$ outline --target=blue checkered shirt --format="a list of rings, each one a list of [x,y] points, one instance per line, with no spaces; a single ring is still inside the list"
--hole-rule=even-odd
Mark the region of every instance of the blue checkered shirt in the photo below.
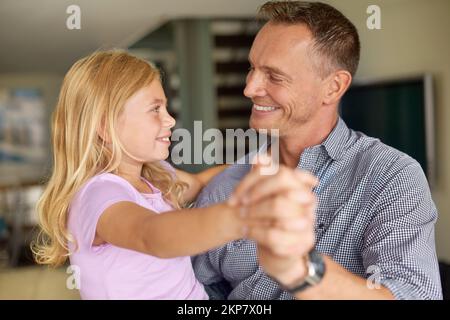
[[[437,211],[432,199],[426,178],[418,162],[403,153],[359,132],[349,129],[341,118],[336,126],[322,144],[306,148],[301,155],[297,167],[310,172],[319,178],[320,182],[314,191],[318,198],[315,224],[316,250],[331,257],[350,272],[368,279],[374,286],[378,283],[388,288],[397,299],[443,299],[436,253],[434,233]],[[255,242],[247,239],[241,239],[209,251],[192,259],[196,276],[209,290],[211,298],[246,299],[294,299],[291,295],[280,288],[278,284],[266,275],[258,264]],[[238,182],[250,171],[250,164],[235,164],[220,174],[202,191],[197,200],[197,207],[203,207],[227,200]],[[229,289],[225,296],[214,296],[211,285],[225,282]]]

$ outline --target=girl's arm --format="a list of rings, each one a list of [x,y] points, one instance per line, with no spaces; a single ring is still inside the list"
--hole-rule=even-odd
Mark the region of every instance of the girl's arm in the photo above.
[[[92,245],[99,245],[106,242],[120,247],[137,251],[162,258],[169,258],[195,255],[242,237],[244,228],[244,220],[240,217],[238,209],[234,208],[227,204],[223,203],[206,208],[186,209],[159,214],[131,202],[119,202],[107,208],[100,217],[97,224],[96,235]]]
[[[220,165],[205,170],[199,173],[194,174],[190,173],[177,169],[175,171],[177,178],[182,181],[187,183],[189,186],[185,192],[183,196],[183,202],[186,203],[192,202],[196,198],[199,193],[209,182],[212,178],[221,172],[229,166],[227,165]]]

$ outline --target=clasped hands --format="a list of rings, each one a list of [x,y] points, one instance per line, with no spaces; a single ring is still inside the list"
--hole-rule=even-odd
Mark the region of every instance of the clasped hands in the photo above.
[[[229,200],[228,204],[239,208],[241,214],[246,220],[245,237],[256,241],[257,245],[259,263],[267,274],[283,285],[288,287],[294,283],[302,281],[307,275],[307,266],[306,261],[309,251],[313,249],[315,240],[314,228],[316,201],[312,188],[318,184],[318,179],[306,172],[280,165],[276,173],[269,175],[264,175],[264,166],[270,159],[266,156],[259,156],[251,171],[236,188]]]

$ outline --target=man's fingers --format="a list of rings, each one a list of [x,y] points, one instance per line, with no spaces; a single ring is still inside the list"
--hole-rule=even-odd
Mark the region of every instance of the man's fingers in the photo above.
[[[314,212],[315,198],[314,194],[310,193],[305,195],[305,201],[291,200],[283,196],[268,198],[263,199],[255,204],[247,206],[242,206],[241,209],[242,216],[258,219],[270,218],[277,219],[302,216],[306,215],[314,217]],[[291,196],[295,198],[295,195]]]
[[[283,256],[287,256],[292,254],[303,255],[309,252],[314,247],[314,234],[312,231],[304,232],[288,232],[280,230],[276,228],[267,228],[256,226],[258,227],[250,227],[248,230],[247,237],[255,241],[259,244],[267,248],[276,255]]]
[[[295,172],[294,173],[299,180],[301,182],[312,188],[318,185],[319,181],[318,178],[308,172],[304,170],[297,169],[293,171]]]
[[[258,257],[260,265],[264,266],[269,265],[272,272],[276,271],[276,273],[282,274],[288,270],[293,268],[297,269],[302,267],[302,263],[299,263],[299,259],[301,261],[302,258],[295,254],[292,254],[288,256],[280,256],[273,253],[270,249],[260,245],[257,246]],[[277,263],[273,263],[274,260]]]
[[[300,232],[307,230],[309,228],[314,225],[314,219],[313,219],[308,215],[304,215],[306,216],[302,216],[293,218],[276,219],[272,222],[272,226],[283,231]]]
[[[272,197],[281,194],[291,200],[301,204],[308,204],[312,200],[312,196],[311,187],[308,186],[298,181],[292,180],[281,181],[278,183],[270,179],[266,179],[260,181],[247,190],[246,194],[242,200],[242,203],[249,205],[249,204],[256,203],[267,197]]]
[[[313,228],[314,224],[314,220],[312,220],[308,217],[303,217],[292,218],[276,219],[250,219],[246,220],[246,225],[247,231],[251,228],[265,228],[267,229],[272,228],[287,232],[304,232]]]

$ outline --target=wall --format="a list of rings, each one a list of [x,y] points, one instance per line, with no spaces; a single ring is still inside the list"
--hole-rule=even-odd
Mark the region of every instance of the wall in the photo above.
[[[56,105],[61,84],[63,79],[63,75],[52,73],[0,73],[0,88],[5,88],[9,89],[18,88],[37,88],[42,92],[45,104],[47,107],[48,112],[47,114],[49,126],[47,134],[49,145],[50,143],[50,115]],[[52,156],[49,153],[49,162]]]

